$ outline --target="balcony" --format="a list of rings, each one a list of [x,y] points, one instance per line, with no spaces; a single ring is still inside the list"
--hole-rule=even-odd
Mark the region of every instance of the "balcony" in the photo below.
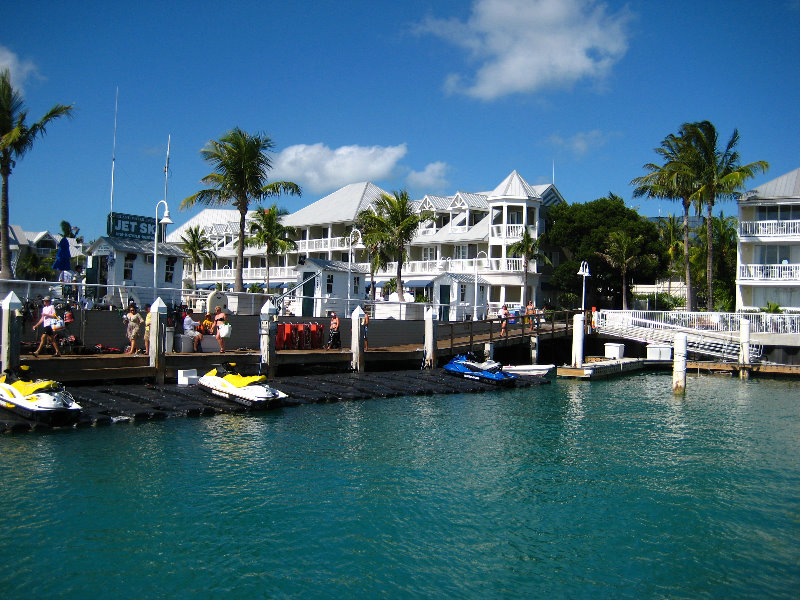
[[[739,267],[739,282],[752,281],[757,281],[783,283],[796,283],[800,284],[800,264],[744,264]]]
[[[221,269],[208,269],[198,270],[197,275],[197,284],[205,283],[228,282],[233,282],[235,278],[235,270],[231,268],[225,268]],[[296,279],[297,273],[294,267],[270,267],[269,273],[271,281],[282,279]],[[243,279],[246,281],[266,281],[266,267],[260,268],[245,268],[243,271]],[[187,274],[191,272],[187,270]]]
[[[445,272],[454,273],[474,273],[476,259],[447,259],[443,260],[421,261],[411,261],[404,264],[403,269],[404,274],[414,274],[437,275]],[[477,265],[479,273],[506,272],[518,272],[523,270],[523,258],[509,258],[505,259],[493,258],[488,259],[480,258]],[[396,272],[397,263],[391,262],[377,274],[393,276]],[[529,272],[536,273],[533,262],[529,266]],[[368,267],[365,262],[363,266]]]
[[[492,238],[513,239],[518,239],[522,237],[526,226],[522,224],[510,224],[506,225],[492,225],[490,228],[490,234]],[[528,226],[528,230],[532,237],[537,238],[538,234],[536,227],[531,225],[532,226]]]
[[[742,221],[739,226],[739,235],[742,237],[778,237],[795,236],[800,237],[800,220],[762,220],[760,221]]]

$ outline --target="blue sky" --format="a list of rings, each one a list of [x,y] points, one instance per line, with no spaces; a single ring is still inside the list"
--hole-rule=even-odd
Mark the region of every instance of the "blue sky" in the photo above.
[[[800,166],[800,56],[795,39],[800,28],[800,0],[630,2],[579,0],[375,1],[317,2],[160,2],[112,3],[16,2],[4,7],[0,44],[0,68],[11,68],[13,82],[23,90],[31,119],[38,119],[53,103],[75,104],[75,118],[56,122],[15,168],[10,183],[10,220],[28,230],[58,230],[61,219],[71,221],[88,240],[103,235],[109,210],[115,91],[119,88],[114,211],[152,216],[164,193],[164,167],[167,137],[172,135],[168,199],[174,222],[182,223],[198,211],[178,211],[179,202],[202,187],[198,180],[210,171],[198,153],[205,143],[234,127],[270,134],[276,145],[272,179],[291,179],[303,187],[303,198],[283,197],[278,203],[293,211],[348,183],[368,180],[388,190],[407,188],[411,196],[491,189],[515,168],[532,184],[554,181],[568,202],[585,202],[614,191],[648,215],[679,211],[679,205],[632,198],[631,179],[643,174],[642,165],[657,158],[652,149],[684,122],[709,119],[726,139],[738,127],[742,161],[767,160],[772,166],[750,188]],[[733,203],[721,206],[729,214],[736,213]]]

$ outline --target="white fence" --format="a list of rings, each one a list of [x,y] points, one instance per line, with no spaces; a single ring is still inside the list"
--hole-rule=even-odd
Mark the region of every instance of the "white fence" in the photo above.
[[[740,236],[755,236],[759,237],[780,236],[800,236],[800,220],[765,220],[763,221],[742,221],[739,226],[739,232]]]
[[[750,333],[800,333],[800,314],[781,314],[740,312],[736,313],[707,312],[659,311],[640,311],[600,310],[600,322],[609,324],[616,323],[647,323],[650,328],[685,328],[705,331],[736,332],[740,331],[740,319],[747,319],[750,323]]]

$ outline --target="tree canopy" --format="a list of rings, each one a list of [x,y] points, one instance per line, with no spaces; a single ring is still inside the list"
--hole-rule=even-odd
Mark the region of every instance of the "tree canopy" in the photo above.
[[[605,307],[619,307],[622,303],[620,272],[599,255],[607,253],[612,232],[621,232],[633,239],[641,237],[640,255],[653,255],[653,260],[643,260],[626,271],[628,280],[643,283],[651,283],[666,273],[668,264],[667,254],[658,233],[657,225],[639,214],[636,210],[626,207],[623,198],[611,193],[606,197],[585,203],[561,204],[550,208],[547,215],[547,231],[543,239],[547,244],[562,248],[566,258],[555,269],[550,283],[561,291],[580,295],[583,279],[577,275],[581,260],[589,263],[591,275],[586,281],[587,303]]]

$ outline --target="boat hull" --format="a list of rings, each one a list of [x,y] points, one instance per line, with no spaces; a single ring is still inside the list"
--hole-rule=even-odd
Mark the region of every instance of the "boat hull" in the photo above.
[[[513,374],[503,372],[501,368],[498,364],[490,369],[482,369],[479,364],[469,359],[463,355],[459,355],[444,366],[444,371],[451,375],[502,387],[511,387],[515,385],[517,380],[517,376]]]
[[[280,399],[288,396],[284,393],[264,385],[250,385],[242,387],[236,387],[228,383],[222,378],[206,375],[198,380],[198,385],[209,393],[241,405],[253,410],[274,408],[280,406]]]

